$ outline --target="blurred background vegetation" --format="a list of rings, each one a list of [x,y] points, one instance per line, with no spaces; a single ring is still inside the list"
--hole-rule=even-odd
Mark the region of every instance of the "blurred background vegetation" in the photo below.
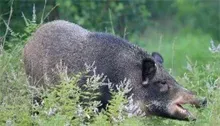
[[[199,31],[207,33],[211,35],[213,39],[220,40],[220,35],[219,37],[220,29],[219,23],[220,21],[220,0],[136,0],[70,0],[47,0],[46,9],[47,12],[51,10],[54,6],[55,7],[47,19],[47,21],[58,19],[63,19],[71,21],[81,25],[87,28],[96,30],[103,31],[107,28],[111,27],[110,17],[111,15],[114,28],[117,34],[123,35],[125,28],[131,35],[135,32],[139,33],[143,33],[147,28],[153,25],[158,25],[158,23],[165,27],[168,23],[172,26],[169,30],[175,31],[176,29]],[[32,14],[32,10],[34,3],[36,7],[36,11],[37,15],[41,15],[43,9],[45,4],[45,0],[15,0],[13,6],[13,21],[11,25],[12,28],[19,31],[23,28],[24,24],[21,13],[23,12],[29,18]],[[2,18],[6,20],[8,16],[12,0],[0,0],[0,13]],[[4,32],[5,25],[1,23],[1,36]]]
[[[195,61],[199,60],[201,63],[205,63],[209,59],[208,52],[209,41],[213,40],[218,44],[220,40],[220,0],[13,0],[0,0],[0,36],[4,37],[6,26],[4,22],[7,22],[9,18],[11,4],[12,6],[13,12],[9,26],[14,32],[19,33],[25,32],[24,14],[27,19],[32,19],[33,7],[36,9],[36,20],[38,25],[42,20],[42,15],[44,15],[43,21],[46,22],[58,19],[64,19],[78,24],[90,30],[94,31],[109,32],[125,38],[132,42],[141,46],[150,52],[155,51],[162,53],[165,58],[165,65],[168,68],[175,68],[176,74],[182,73],[184,68],[178,66],[186,66],[186,57]],[[20,41],[10,41],[5,43],[4,49],[9,49]],[[10,36],[7,36],[6,40],[10,40]]]

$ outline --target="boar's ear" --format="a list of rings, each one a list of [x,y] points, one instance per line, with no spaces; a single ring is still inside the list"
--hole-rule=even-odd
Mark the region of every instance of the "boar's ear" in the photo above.
[[[143,60],[142,67],[142,75],[143,83],[145,86],[148,82],[150,80],[155,76],[156,70],[157,69],[156,66],[155,61],[153,59],[147,58]]]
[[[161,64],[163,64],[164,60],[162,56],[162,55],[157,52],[153,52],[152,55],[152,56],[156,62],[157,62]]]

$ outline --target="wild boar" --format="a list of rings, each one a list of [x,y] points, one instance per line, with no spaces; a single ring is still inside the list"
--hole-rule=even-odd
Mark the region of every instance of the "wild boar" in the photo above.
[[[158,53],[154,53],[151,55],[142,49],[119,37],[105,33],[92,32],[83,28],[76,24],[60,20],[50,22],[43,25],[36,31],[28,41],[24,49],[24,63],[26,72],[30,79],[30,84],[37,86],[44,86],[49,83],[48,87],[59,82],[59,78],[57,76],[56,65],[62,61],[67,67],[68,74],[77,73],[85,70],[84,63],[91,64],[94,62],[97,68],[96,72],[100,74],[104,73],[113,84],[118,84],[127,77],[130,81],[133,87],[132,91],[134,100],[139,103],[142,110],[153,115],[163,116],[164,117],[182,120],[187,120],[191,118],[194,118],[190,112],[181,106],[183,104],[192,104],[198,107],[202,105],[206,104],[206,100],[197,99],[194,94],[181,86],[176,81],[164,68],[162,64],[163,60],[162,56]],[[107,86],[103,86],[99,89],[102,94],[100,100],[105,107],[111,97],[111,95]]]

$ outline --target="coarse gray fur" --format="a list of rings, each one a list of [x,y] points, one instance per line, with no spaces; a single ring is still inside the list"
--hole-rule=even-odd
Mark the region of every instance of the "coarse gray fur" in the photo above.
[[[57,75],[58,73],[56,66],[62,62],[67,68],[68,75],[69,74],[85,71],[85,64],[93,64],[95,61],[96,71],[99,74],[105,74],[110,81],[114,84],[118,84],[126,78],[129,79],[133,87],[132,92],[134,95],[134,100],[140,102],[143,106],[139,106],[145,111],[148,111],[153,114],[178,119],[187,119],[190,115],[187,113],[180,113],[183,112],[176,109],[176,101],[187,102],[196,101],[193,94],[189,91],[181,87],[165,70],[162,65],[163,59],[160,55],[156,53],[152,56],[138,47],[121,38],[105,33],[91,32],[75,24],[65,21],[59,20],[44,24],[32,35],[24,49],[24,59],[25,69],[31,84],[39,87],[58,83],[59,79]],[[102,94],[100,99],[104,106],[106,105],[111,96],[107,86],[102,86],[100,90]],[[152,103],[161,103],[160,105]],[[191,102],[195,104],[199,102]]]

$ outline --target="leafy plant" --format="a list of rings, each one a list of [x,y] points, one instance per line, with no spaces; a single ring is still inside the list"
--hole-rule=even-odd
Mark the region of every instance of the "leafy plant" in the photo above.
[[[9,31],[10,35],[9,37],[11,37],[5,41],[4,49],[6,50],[10,50],[14,47],[15,47],[16,44],[19,44],[24,45],[27,41],[28,37],[38,28],[38,24],[36,22],[36,13],[35,6],[34,4],[33,9],[32,20],[27,19],[24,14],[23,12],[22,15],[22,16],[24,20],[26,26],[24,27],[24,31],[23,33],[19,33],[15,32],[10,28],[9,23],[8,25],[5,21],[4,23]]]

